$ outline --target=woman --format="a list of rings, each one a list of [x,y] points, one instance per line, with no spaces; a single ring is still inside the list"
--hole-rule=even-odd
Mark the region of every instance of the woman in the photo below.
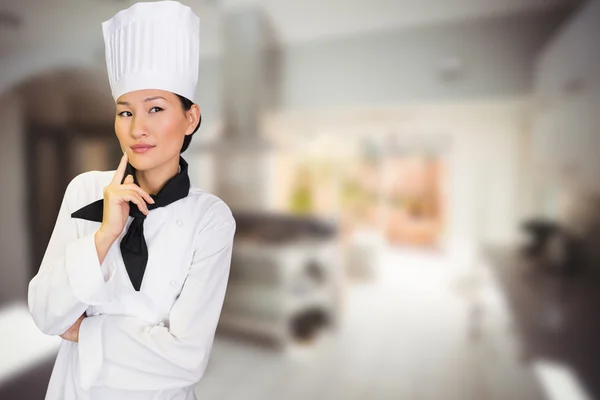
[[[63,337],[45,399],[69,400],[74,399],[195,399],[193,385],[200,380],[206,368],[225,293],[229,273],[235,222],[227,205],[217,197],[190,186],[186,162],[180,155],[187,147],[201,120],[199,107],[192,102],[197,82],[199,20],[189,8],[173,1],[136,4],[103,23],[109,81],[116,104],[115,131],[124,154],[116,171],[82,173],[73,179],[67,187],[54,230],[38,273],[29,284],[29,306],[35,323],[46,334]]]

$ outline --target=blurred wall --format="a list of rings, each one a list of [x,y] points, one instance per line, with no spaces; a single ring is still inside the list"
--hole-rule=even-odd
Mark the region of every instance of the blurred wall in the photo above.
[[[407,29],[397,29],[287,47],[283,53],[283,104],[285,108],[310,108],[356,106],[375,106],[427,100],[450,100],[522,95],[532,92],[532,70],[537,54],[557,26],[566,16],[566,11],[560,9],[555,11],[521,16],[477,20]],[[444,82],[440,77],[438,70],[443,59],[456,56],[463,60],[465,69],[462,79],[452,82]]]
[[[29,269],[27,227],[23,222],[27,221],[26,210],[26,189],[27,181],[25,171],[25,165],[27,158],[20,156],[24,153],[24,131],[22,103],[20,97],[11,92],[0,97],[0,162],[0,186],[1,190],[0,223],[0,306],[11,301],[24,299],[29,278]]]
[[[222,84],[221,63],[220,59],[216,58],[203,58],[200,62],[197,88],[195,101],[200,105],[202,116],[202,132],[207,126],[214,125],[220,116],[222,106],[223,96]],[[191,146],[197,145],[199,140],[192,141]]]
[[[529,193],[530,209],[543,211],[550,217],[561,219],[575,211],[585,212],[584,202],[591,197],[597,206],[600,193],[600,135],[598,129],[600,125],[600,49],[596,40],[600,35],[600,1],[590,1],[579,9],[575,16],[559,30],[551,42],[544,48],[535,67],[535,87],[536,101],[533,117],[534,123],[532,147],[532,182]]]

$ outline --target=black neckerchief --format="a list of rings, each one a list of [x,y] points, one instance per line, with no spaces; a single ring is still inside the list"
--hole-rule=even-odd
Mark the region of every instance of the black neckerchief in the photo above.
[[[140,290],[141,285],[148,259],[148,251],[143,231],[143,223],[146,217],[139,209],[135,203],[129,202],[129,215],[134,218],[120,244],[121,251],[124,263],[132,284],[136,291]],[[188,174],[188,164],[180,155],[180,172],[169,180],[156,195],[149,195],[155,200],[155,204],[147,204],[148,210],[152,210],[156,208],[166,206],[187,196],[190,188],[190,182]],[[71,218],[77,218],[99,222],[103,221],[103,198],[81,208],[71,214]],[[122,182],[130,173],[134,178],[134,183],[138,184],[134,166],[128,163]]]

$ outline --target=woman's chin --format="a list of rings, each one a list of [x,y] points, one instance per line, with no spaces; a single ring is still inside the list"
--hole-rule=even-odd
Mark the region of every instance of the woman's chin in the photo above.
[[[151,169],[156,166],[157,163],[151,158],[148,157],[143,154],[137,154],[134,152],[127,156],[129,157],[129,162],[136,170],[141,171]]]

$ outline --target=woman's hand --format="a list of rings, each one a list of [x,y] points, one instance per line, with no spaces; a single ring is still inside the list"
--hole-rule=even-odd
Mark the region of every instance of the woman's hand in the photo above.
[[[105,236],[115,240],[121,233],[124,228],[128,218],[129,212],[129,201],[135,203],[141,212],[148,216],[148,210],[146,202],[151,203],[155,203],[148,193],[135,184],[132,175],[128,175],[121,185],[128,161],[127,155],[124,154],[110,184],[104,188],[104,199],[103,220],[99,231]]]
[[[80,326],[82,321],[86,316],[85,311],[74,323],[67,331],[60,335],[60,337],[66,340],[74,342],[78,342],[78,338]]]

